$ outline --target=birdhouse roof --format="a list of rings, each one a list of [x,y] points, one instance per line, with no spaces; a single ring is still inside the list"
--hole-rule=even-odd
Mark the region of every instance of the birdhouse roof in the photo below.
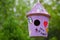
[[[43,15],[50,17],[50,16],[43,6],[42,7],[41,3],[36,3],[33,7],[27,14],[27,16],[36,15],[40,15],[38,14]]]

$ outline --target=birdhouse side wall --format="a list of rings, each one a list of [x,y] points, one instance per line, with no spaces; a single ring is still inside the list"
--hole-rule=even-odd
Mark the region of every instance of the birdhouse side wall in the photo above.
[[[48,36],[48,28],[49,18],[45,16],[29,16],[28,19],[28,24],[29,36],[31,37],[35,37],[39,36],[46,37]]]

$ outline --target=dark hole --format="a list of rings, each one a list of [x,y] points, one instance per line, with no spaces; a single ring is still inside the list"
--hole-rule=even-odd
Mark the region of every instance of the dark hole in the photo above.
[[[40,25],[40,21],[39,20],[35,20],[34,23],[35,26],[39,26]]]

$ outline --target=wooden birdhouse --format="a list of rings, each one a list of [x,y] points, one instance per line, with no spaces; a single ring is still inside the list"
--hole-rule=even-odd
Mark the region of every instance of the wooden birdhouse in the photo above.
[[[48,13],[41,4],[42,3],[37,2],[39,3],[36,3],[32,9],[30,9],[32,10],[27,13],[28,20],[28,24],[29,36],[32,37],[47,37],[48,35],[48,26],[50,15]]]

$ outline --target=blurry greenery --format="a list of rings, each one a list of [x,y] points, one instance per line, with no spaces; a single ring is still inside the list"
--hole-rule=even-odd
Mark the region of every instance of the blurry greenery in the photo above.
[[[28,26],[26,14],[31,8],[30,0],[0,0],[0,40],[36,40],[34,38],[30,38],[28,34]],[[49,39],[47,40],[60,40],[60,2],[59,4],[60,0],[54,0],[56,1],[53,0],[49,0],[53,2],[52,3],[51,5],[48,5],[48,3],[44,3],[44,1],[42,0],[41,1],[42,4],[50,14],[51,16],[51,18],[49,22],[49,35],[47,39],[45,40]],[[37,2],[35,1],[37,0],[35,0],[33,4],[32,5]],[[18,1],[17,3],[15,2]],[[55,7],[56,7],[56,8],[55,9]],[[54,8],[54,9],[53,10],[53,8]]]

